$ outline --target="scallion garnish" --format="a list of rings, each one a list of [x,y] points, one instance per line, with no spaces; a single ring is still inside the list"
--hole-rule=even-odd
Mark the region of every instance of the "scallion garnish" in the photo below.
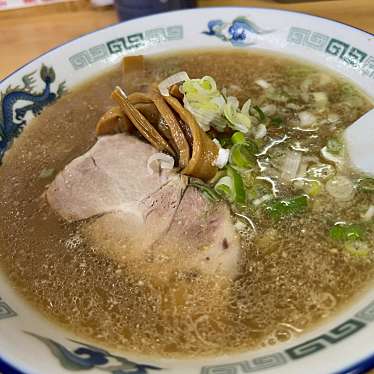
[[[267,204],[265,209],[270,216],[274,219],[280,219],[284,217],[301,213],[307,208],[308,204],[308,198],[305,194],[297,197],[287,199],[281,198],[272,200]]]
[[[330,238],[331,238],[338,241],[350,241],[350,240],[354,241],[362,239],[364,237],[365,231],[362,226],[361,226],[357,224],[353,224],[337,223],[330,229],[329,234]]]
[[[232,178],[228,176],[225,176],[218,180],[218,181],[215,186],[215,192],[224,198],[232,202],[235,200],[235,194],[233,182]]]
[[[250,169],[256,166],[256,157],[254,153],[254,147],[249,143],[239,143],[232,146],[230,153],[230,158],[229,160],[231,165],[244,169]]]
[[[243,180],[240,174],[233,168],[229,166],[227,169],[228,176],[232,178],[235,195],[234,194],[234,199],[237,204],[242,206],[246,204],[246,189],[245,189]]]
[[[246,139],[244,134],[240,132],[235,132],[232,136],[231,138],[232,144],[239,144],[244,143]]]
[[[265,114],[261,109],[260,107],[255,105],[254,107],[253,105],[253,109],[257,112],[256,115],[256,116],[260,122],[262,122],[266,119],[266,115]]]
[[[327,150],[331,153],[335,155],[337,155],[341,154],[342,151],[344,146],[342,142],[335,138],[331,138],[333,139],[329,139],[327,143]]]
[[[203,194],[206,197],[210,200],[216,202],[220,200],[220,197],[214,189],[207,185],[199,181],[193,181],[189,183],[191,184],[190,185],[200,190]]]
[[[365,177],[358,180],[358,189],[362,191],[369,192],[374,192],[374,178],[369,177]]]
[[[271,122],[269,122],[273,125],[280,127],[284,125],[284,121],[283,118],[277,116],[270,118]]]
[[[362,241],[357,240],[355,241],[349,240],[344,243],[344,248],[346,252],[353,256],[360,257],[366,257],[368,256],[370,251],[367,243]]]

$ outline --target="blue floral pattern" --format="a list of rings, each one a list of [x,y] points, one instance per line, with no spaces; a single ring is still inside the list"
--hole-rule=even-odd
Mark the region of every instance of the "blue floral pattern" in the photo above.
[[[87,371],[96,368],[108,373],[115,374],[148,374],[149,370],[154,371],[160,371],[162,368],[150,365],[136,363],[123,357],[114,355],[103,349],[90,345],[73,340],[69,340],[77,345],[77,348],[72,351],[61,344],[49,338],[46,338],[30,332],[25,332],[28,334],[38,339],[46,345],[64,368],[71,371]]]
[[[276,30],[267,30],[263,29],[257,25],[252,21],[246,17],[242,16],[236,18],[230,23],[225,22],[219,19],[215,20],[208,21],[208,30],[203,32],[203,34],[217,37],[225,42],[229,42],[236,46],[247,46],[255,44],[255,40],[252,35],[259,35],[268,34],[273,32]]]

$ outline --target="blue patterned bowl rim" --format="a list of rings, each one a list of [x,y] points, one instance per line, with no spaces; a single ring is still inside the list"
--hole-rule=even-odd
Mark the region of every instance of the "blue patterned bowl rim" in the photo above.
[[[326,17],[315,15],[305,12],[274,8],[237,6],[223,6],[221,7],[208,7],[212,10],[219,9],[242,9],[249,10],[253,9],[267,11],[296,14],[301,14],[310,17],[329,21],[331,23],[360,32],[368,36],[372,39],[374,34],[355,26]],[[57,50],[69,44],[79,40],[89,35],[92,35],[102,30],[109,29],[119,24],[125,24],[133,20],[129,20],[112,24],[81,35],[79,37],[71,39],[52,48],[25,63],[1,80],[0,79],[0,84],[2,83],[33,62],[55,50]],[[334,373],[335,374],[363,374],[374,368],[374,352],[373,354],[349,366]],[[25,371],[23,371],[16,365],[3,359],[0,351],[0,374],[29,374]],[[186,10],[176,10],[168,12],[169,13],[189,12],[199,10],[197,9],[188,9]],[[137,18],[135,19],[145,19],[145,18],[157,16],[158,15],[149,15]]]

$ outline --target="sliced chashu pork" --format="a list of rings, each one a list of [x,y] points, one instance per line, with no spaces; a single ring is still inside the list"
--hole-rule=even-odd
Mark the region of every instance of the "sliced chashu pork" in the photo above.
[[[148,158],[156,151],[153,147],[132,136],[121,134],[100,138],[94,147],[85,154],[72,161],[56,178],[47,191],[47,199],[52,208],[63,217],[71,222],[98,216],[86,224],[84,232],[92,244],[107,255],[127,265],[140,265],[143,271],[154,277],[167,278],[178,272],[193,274],[219,274],[234,278],[238,271],[238,263],[240,248],[239,241],[233,226],[229,209],[225,203],[210,203],[197,189],[190,187],[186,188],[186,178],[172,172],[167,175],[149,174],[146,166]]]
[[[143,222],[136,221],[125,212],[118,212],[102,216],[87,226],[85,233],[94,246],[103,248],[105,252],[118,261],[128,265],[135,266],[140,263],[139,271],[144,272],[153,278],[157,277],[166,280],[178,273],[196,276],[203,274],[226,276],[232,279],[237,275],[240,251],[239,239],[232,223],[229,209],[225,203],[212,204],[196,188],[188,187],[176,208],[176,193],[165,194],[163,199],[159,200],[164,206],[154,204]],[[169,187],[165,186],[165,193]],[[169,205],[169,209],[164,208]]]
[[[67,165],[63,171],[59,173],[48,189],[46,195],[48,201],[52,208],[68,221],[76,221],[114,211],[132,209],[134,203],[141,201],[161,188],[167,176],[156,173],[151,175],[147,169],[147,162],[150,156],[157,152],[151,145],[141,141],[135,137],[123,134],[101,137],[90,150]]]
[[[238,236],[233,226],[230,212],[228,207],[224,202],[216,203],[212,203],[205,198],[200,191],[193,187],[188,187],[181,201],[171,224],[169,228],[159,240],[154,243],[151,249],[152,258],[161,264],[175,264],[175,268],[183,268],[185,263],[188,263],[188,269],[193,271],[194,268],[199,272],[212,274],[221,273],[236,275],[239,257],[239,245]]]

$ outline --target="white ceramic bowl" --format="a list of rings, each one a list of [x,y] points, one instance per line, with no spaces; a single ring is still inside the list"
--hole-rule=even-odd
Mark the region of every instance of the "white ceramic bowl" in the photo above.
[[[16,116],[17,101],[27,100],[41,108],[67,90],[116,64],[127,54],[151,54],[166,51],[205,47],[263,49],[298,57],[329,68],[352,80],[368,94],[374,98],[374,37],[366,32],[332,21],[300,13],[258,8],[208,8],[161,14],[111,26],[62,45],[34,60],[12,74],[0,83],[0,90],[3,94],[0,116],[0,127],[6,135],[0,139],[0,151],[11,144],[12,136],[33,117],[31,111]],[[163,373],[176,374],[241,374],[265,371],[269,373],[359,373],[374,365],[374,293],[370,291],[361,297],[354,305],[302,336],[285,344],[257,351],[203,360],[153,360],[119,352],[112,352],[87,344],[56,326],[27,304],[10,286],[4,276],[0,274],[0,372],[62,374],[78,371],[94,373],[133,374]]]

